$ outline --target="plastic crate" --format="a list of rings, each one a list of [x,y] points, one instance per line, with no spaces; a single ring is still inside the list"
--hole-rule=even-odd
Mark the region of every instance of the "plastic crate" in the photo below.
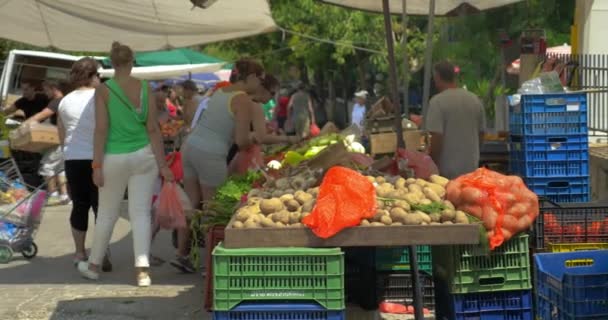
[[[435,281],[441,280],[451,293],[458,294],[513,290],[527,290],[531,288],[531,282],[529,248],[529,238],[527,234],[522,234],[512,238],[501,246],[490,252],[488,248],[485,248],[481,245],[467,245],[441,246],[433,248],[433,272]]]
[[[407,247],[357,247],[345,249],[347,260],[360,265],[372,268],[377,271],[407,271],[411,269],[409,258],[409,251]],[[432,274],[432,259],[431,246],[426,246],[417,246],[417,258],[420,271]]]
[[[575,176],[589,176],[589,161],[587,160],[544,161],[537,161],[521,159],[521,160],[515,156],[510,158],[510,172],[513,174],[526,177],[552,177]]]
[[[533,320],[533,296],[531,290],[518,290],[514,291],[502,291],[486,293],[450,294],[438,298],[436,314],[438,320],[468,320],[472,319],[483,320]]]
[[[534,247],[538,250],[546,250],[549,243],[571,244],[578,243],[608,243],[608,230],[605,226],[608,221],[608,203],[557,203],[540,199],[540,213],[534,223],[533,234],[534,232]]]
[[[376,310],[381,302],[390,302],[402,304],[408,306],[413,305],[413,288],[412,277],[410,273],[396,272],[372,272],[362,273],[356,278],[351,278],[348,287],[350,291],[348,293],[352,298],[352,302],[358,305],[363,309],[368,310]],[[424,307],[433,310],[435,303],[434,293],[435,288],[432,276],[424,273],[419,273],[420,281],[422,286],[423,302]]]
[[[586,93],[563,93],[561,94],[554,94],[522,95],[520,104],[510,108],[509,120],[510,130],[511,134],[528,135],[540,135],[553,134],[574,133],[587,134],[587,98]]]
[[[584,251],[564,253],[541,253],[534,256],[537,275],[535,284],[537,296],[537,314],[543,319],[608,319],[608,250],[599,250],[597,251]]]
[[[301,301],[315,301],[328,310],[343,310],[345,306],[344,285],[344,259],[343,254],[339,248],[318,249],[306,248],[270,248],[226,249],[220,244],[213,250],[214,311],[226,311],[230,310],[240,303],[248,301],[284,300]]]
[[[591,250],[608,250],[608,243],[563,243],[555,244],[549,243],[548,248],[550,252],[558,253],[563,252],[588,251]]]
[[[578,161],[589,160],[588,147],[588,135],[571,135],[549,136],[512,136],[510,138],[510,154],[513,159],[521,161]]]
[[[345,320],[345,311],[338,311],[326,310],[317,304],[311,303],[277,303],[269,302],[267,303],[245,303],[241,304],[229,311],[215,311],[213,314],[213,320],[293,320]]]
[[[220,242],[224,240],[225,232],[225,226],[214,226],[207,232],[205,263],[206,266],[205,273],[204,305],[205,310],[211,311],[213,304],[213,268],[212,259],[213,261],[212,253],[214,249]]]
[[[577,177],[549,177],[545,178],[535,177],[523,177],[523,179],[529,189],[540,196],[578,195],[590,194],[590,180],[589,176],[579,176]]]

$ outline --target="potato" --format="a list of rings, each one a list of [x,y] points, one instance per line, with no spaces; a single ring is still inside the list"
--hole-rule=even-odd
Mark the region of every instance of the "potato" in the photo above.
[[[413,214],[407,214],[402,221],[404,225],[419,225],[422,223],[421,216],[415,213],[411,213]]]
[[[366,176],[366,177],[368,180],[369,181],[372,183],[375,183],[376,182],[376,178],[372,176]]]
[[[301,208],[302,212],[312,212],[313,209],[316,203],[316,201],[314,200],[310,200],[303,204]]]
[[[286,226],[287,225],[281,222],[277,222],[276,225],[277,228],[285,228]]]
[[[392,226],[401,226],[404,224],[400,222],[394,222],[393,221]]]
[[[264,218],[262,218],[261,223],[260,221],[261,226],[267,228],[271,227],[275,227],[276,225],[274,221],[266,217]]]
[[[428,223],[432,222],[432,221],[431,217],[427,214],[421,211],[416,211],[415,214],[418,214],[423,222]]]
[[[380,218],[380,222],[384,224],[385,225],[390,225],[392,224],[392,220],[389,215],[384,215]]]
[[[430,225],[441,225],[441,223],[439,222],[431,222]]]
[[[432,213],[428,215],[431,218],[431,222],[437,222],[437,223],[441,221],[441,214],[439,213]]]
[[[243,208],[239,208],[236,213],[236,221],[243,222],[247,221],[253,214],[247,207],[241,207]]]
[[[385,207],[385,201],[379,200],[377,200],[376,203],[376,208],[379,209],[384,209]]]
[[[295,191],[294,189],[286,189],[285,191],[284,189],[284,194],[289,194],[293,195]]]
[[[275,181],[275,185],[277,189],[281,190],[285,190],[290,188],[289,178],[280,178]]]
[[[371,224],[370,221],[366,220],[368,219],[363,219],[360,224],[362,226],[369,226]]]
[[[249,191],[248,195],[248,199],[255,198],[253,197],[257,197],[261,198],[262,192],[262,190],[258,189],[253,189]]]
[[[406,212],[411,210],[411,206],[410,205],[407,201],[403,200],[398,200],[393,203],[393,207],[396,207],[404,209]]]
[[[431,175],[430,177],[430,181],[443,187],[447,186],[448,182],[449,184],[449,179],[446,178],[438,175]]]
[[[263,198],[256,196],[248,196],[247,201],[247,205],[259,205],[259,204],[263,199]]]
[[[317,187],[309,189],[308,190],[307,192],[312,195],[316,198],[318,196],[319,188]]]
[[[379,176],[375,178],[376,183],[381,184],[387,181],[386,180],[383,176]]]
[[[272,197],[275,198],[280,198],[284,193],[284,191],[280,189],[279,189],[272,191]]]
[[[240,221],[235,221],[232,226],[233,228],[240,229],[244,228],[244,223]]]
[[[454,223],[459,224],[468,224],[469,222],[469,220],[467,215],[465,212],[458,210],[460,211],[456,211],[455,216]]]
[[[260,209],[263,214],[269,214],[277,212],[283,209],[284,207],[283,203],[282,202],[279,198],[273,198],[269,199],[265,199],[260,202]]]
[[[259,226],[259,224],[251,219],[248,220],[243,224],[244,228],[258,228]]]
[[[441,198],[434,190],[427,186],[428,187],[424,187],[423,192],[424,194],[427,198],[428,199],[433,202],[441,202],[442,200]]]
[[[267,191],[263,191],[261,195],[262,198],[264,199],[268,199],[272,198],[272,193]]]
[[[285,203],[289,200],[295,199],[294,198],[293,194],[287,193],[283,195],[279,198],[283,203]]]
[[[393,190],[395,189],[393,184],[386,182],[382,183],[378,186],[378,187],[388,190]]]
[[[448,200],[444,200],[443,203],[446,208],[453,210],[455,210],[455,206]]]
[[[408,191],[409,189],[410,193],[423,193],[423,191],[422,186],[421,186],[417,184],[412,184],[408,186]]]
[[[385,226],[385,224],[378,222],[371,222],[371,224],[369,225],[377,227],[380,226]]]
[[[382,210],[377,210],[372,220],[375,221],[379,222],[380,221],[382,216],[384,216],[388,214],[388,211],[381,209]]]
[[[406,178],[406,183],[409,187],[410,184],[412,184],[416,183],[416,179],[414,178],[409,178],[407,180]]]
[[[455,219],[456,213],[454,210],[450,209],[444,209],[441,213],[441,218],[440,220],[441,222],[452,221]]]
[[[299,223],[301,218],[301,214],[297,212],[291,212],[289,216],[289,223],[292,224]]]
[[[391,194],[393,190],[382,186],[378,186],[377,188],[376,186],[376,193],[379,197],[386,198],[390,198]]]
[[[285,210],[280,211],[280,212],[273,214],[273,220],[276,224],[276,222],[280,222],[284,224],[288,224],[290,220],[290,212],[289,212]]]
[[[434,202],[426,198],[422,198],[424,199],[420,200],[419,204],[422,205],[430,205]]]
[[[409,193],[404,196],[405,199],[404,200],[408,202],[411,205],[415,205],[419,204],[421,199],[419,197],[417,193]]]
[[[404,178],[400,177],[396,180],[395,185],[395,186],[397,189],[406,188],[406,180]]]
[[[402,208],[396,207],[395,207],[391,209],[390,214],[390,218],[395,222],[404,222],[405,220],[405,216],[409,214]]]
[[[446,222],[442,222],[442,224],[450,224],[450,225],[454,223],[451,221],[444,221]]]
[[[289,210],[287,211],[293,212],[297,211],[301,206],[299,202],[294,199],[292,199],[285,202],[285,207]]]
[[[301,176],[297,176],[291,179],[290,184],[293,189],[298,190],[302,190],[306,188],[307,187],[306,183],[306,179],[305,177],[300,175]]]
[[[299,228],[303,227],[303,224],[298,222],[299,223],[295,223],[288,226],[288,227],[295,228]]]
[[[420,186],[421,187],[425,187],[428,183],[427,181],[419,178],[416,179],[416,184]]]
[[[304,193],[306,192],[302,190],[298,190],[293,193],[294,197],[294,198],[303,193]]]
[[[302,219],[307,216],[311,214],[311,212],[308,212],[305,211],[301,212],[301,217]]]
[[[426,187],[429,188],[435,192],[438,196],[442,198],[445,197],[446,193],[446,192],[445,188],[437,184],[433,183],[428,183]]]
[[[295,200],[296,200],[302,205],[305,203],[314,199],[312,195],[308,193],[304,192],[295,196]]]

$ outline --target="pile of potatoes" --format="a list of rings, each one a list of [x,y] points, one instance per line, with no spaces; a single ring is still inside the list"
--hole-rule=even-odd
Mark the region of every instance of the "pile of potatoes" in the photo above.
[[[285,193],[278,197],[263,198],[259,197],[249,197],[246,205],[240,208],[236,212],[236,216],[232,227],[237,229],[246,228],[274,228],[297,227],[302,227],[301,219],[309,214],[312,210],[315,204],[318,188],[311,188],[306,191],[300,190],[290,193]]]
[[[296,192],[310,189],[319,185],[319,173],[311,170],[307,170],[290,177],[285,177],[274,180],[270,180],[265,183],[263,189],[253,189],[248,193],[248,198],[253,198],[257,197],[265,199],[279,198],[285,195],[295,195]]]
[[[457,211],[452,203],[445,199],[446,192],[445,188],[449,181],[448,179],[437,175],[430,176],[430,181],[419,179],[396,177],[376,177],[370,176],[366,177],[376,186],[376,191],[378,199],[376,215],[370,219],[366,219],[361,222],[361,226],[389,226],[414,225],[459,224],[469,223],[467,214],[461,211]],[[427,213],[414,209],[417,207],[435,204],[443,204],[441,212]]]

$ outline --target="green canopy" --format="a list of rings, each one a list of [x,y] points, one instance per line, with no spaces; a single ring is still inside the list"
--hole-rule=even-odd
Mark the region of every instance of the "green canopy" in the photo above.
[[[180,49],[145,52],[136,53],[135,58],[136,66],[145,67],[149,66],[172,65],[203,64],[208,64],[223,63],[224,61],[214,57],[206,55],[200,52],[185,48],[180,48]],[[107,66],[111,65],[109,59],[104,59],[102,63]]]

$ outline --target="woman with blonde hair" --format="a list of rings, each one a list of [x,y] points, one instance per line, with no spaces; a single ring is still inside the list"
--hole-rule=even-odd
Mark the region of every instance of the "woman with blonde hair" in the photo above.
[[[128,209],[133,235],[133,246],[138,286],[148,286],[152,283],[148,272],[151,231],[150,216],[154,182],[160,172],[165,181],[173,181],[174,177],[165,160],[160,131],[158,126],[156,100],[148,83],[131,76],[134,58],[134,52],[127,46],[114,41],[110,54],[110,58],[115,71],[115,76],[96,89],[95,98],[95,118],[94,149],[92,166],[94,183],[99,187],[99,205],[98,216],[92,249],[88,262],[81,262],[78,269],[84,277],[94,280],[99,278],[99,266],[102,261],[105,249],[109,242],[116,222],[119,216],[124,193],[128,186]]]

